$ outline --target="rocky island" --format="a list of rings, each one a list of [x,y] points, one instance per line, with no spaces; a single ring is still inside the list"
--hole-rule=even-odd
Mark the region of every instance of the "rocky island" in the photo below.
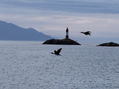
[[[68,35],[69,31],[67,27],[66,31],[66,35],[64,39],[51,39],[44,42],[43,44],[48,44],[61,45],[81,45],[81,44],[69,38],[69,33]]]
[[[119,44],[117,43],[111,42],[107,42],[109,43],[103,43],[96,46],[101,46],[114,47],[119,47]]]

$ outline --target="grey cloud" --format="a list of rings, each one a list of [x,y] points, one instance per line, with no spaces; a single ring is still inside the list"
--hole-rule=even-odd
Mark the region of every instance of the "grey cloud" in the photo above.
[[[118,7],[119,9],[119,1],[115,0],[111,1],[104,0],[100,0],[100,3],[99,0],[94,0],[96,1],[92,0],[88,1],[89,0],[10,0],[12,1],[8,0],[3,0],[5,1],[0,1],[0,4],[5,6],[8,7],[6,6],[10,7],[25,8],[38,10],[59,11],[74,13],[109,13],[114,14],[114,13],[118,14],[119,12]]]

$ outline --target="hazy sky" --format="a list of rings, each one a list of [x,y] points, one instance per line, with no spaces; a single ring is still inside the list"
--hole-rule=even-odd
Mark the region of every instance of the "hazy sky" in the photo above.
[[[1,20],[13,23],[19,25],[23,27],[31,27],[35,28],[40,31],[48,34],[52,36],[61,37],[65,36],[64,35],[64,32],[66,27],[69,27],[71,36],[78,39],[79,38],[84,37],[86,37],[81,34],[80,35],[80,31],[85,31],[89,30],[92,31],[92,38],[108,38],[118,40],[119,36],[119,0],[0,0],[0,20]]]

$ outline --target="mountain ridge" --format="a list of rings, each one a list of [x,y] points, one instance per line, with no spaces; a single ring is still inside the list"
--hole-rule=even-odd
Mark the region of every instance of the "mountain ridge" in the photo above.
[[[24,28],[12,23],[8,23],[4,21],[1,21],[0,19],[0,40],[8,40],[23,41],[42,41],[47,40],[52,38],[52,37],[41,32],[40,32],[33,28]]]

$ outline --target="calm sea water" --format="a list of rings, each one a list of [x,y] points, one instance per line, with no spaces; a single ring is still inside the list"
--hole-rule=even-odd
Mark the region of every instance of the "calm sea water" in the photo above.
[[[0,89],[119,89],[119,48],[117,47],[112,48],[110,47],[106,47],[86,46],[81,46],[51,45],[42,45],[41,42],[24,42],[0,41]],[[63,48],[62,53],[61,51],[61,56],[58,56],[51,54],[52,51],[59,48]]]

